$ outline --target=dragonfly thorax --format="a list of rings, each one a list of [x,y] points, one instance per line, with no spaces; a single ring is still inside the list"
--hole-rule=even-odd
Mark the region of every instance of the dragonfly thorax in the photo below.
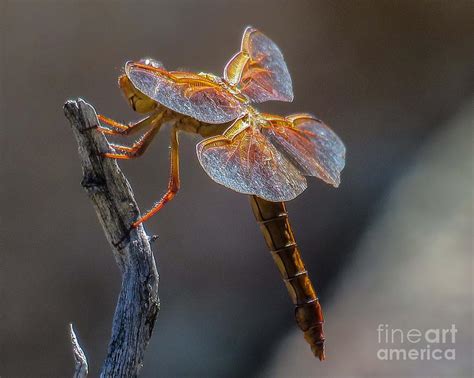
[[[245,114],[241,119],[246,126],[254,128],[260,130],[265,127],[268,127],[269,123],[267,119],[257,110],[251,106],[249,104],[245,109]]]

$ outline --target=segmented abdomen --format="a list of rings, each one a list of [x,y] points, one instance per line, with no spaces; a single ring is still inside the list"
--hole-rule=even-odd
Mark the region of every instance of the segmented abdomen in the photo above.
[[[324,347],[323,316],[320,304],[303,262],[291,228],[284,202],[270,202],[251,195],[250,200],[254,214],[263,234],[268,247],[283,279],[295,308],[295,316],[297,324],[304,333],[305,338],[310,345],[313,352],[321,361],[325,359]]]

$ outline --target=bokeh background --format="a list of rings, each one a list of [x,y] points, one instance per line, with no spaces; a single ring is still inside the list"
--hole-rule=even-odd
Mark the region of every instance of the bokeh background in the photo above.
[[[295,102],[262,104],[260,109],[281,114],[303,111],[316,113],[340,135],[347,147],[347,163],[339,190],[312,179],[307,191],[288,205],[296,236],[326,312],[328,362],[315,361],[295,324],[292,307],[251,213],[247,198],[213,183],[201,169],[193,151],[198,138],[185,134],[181,139],[182,189],[176,199],[145,226],[149,233],[160,235],[153,249],[159,266],[161,309],[142,371],[144,377],[340,376],[461,377],[472,375],[473,306],[472,267],[474,76],[474,5],[473,1],[256,1],[16,1],[0,0],[0,155],[1,224],[0,249],[0,377],[70,376],[74,368],[66,326],[73,321],[88,357],[92,376],[96,375],[105,356],[121,277],[93,210],[80,185],[81,174],[75,142],[62,111],[64,100],[80,96],[93,104],[100,113],[125,121],[136,119],[115,84],[125,61],[150,56],[162,60],[166,67],[221,73],[226,60],[238,49],[242,31],[249,24],[261,29],[281,47],[293,79]],[[402,329],[457,326],[456,361],[377,361],[377,327],[381,322]],[[164,191],[168,176],[167,135],[165,131],[142,159],[120,163],[132,184],[141,207],[148,208]]]

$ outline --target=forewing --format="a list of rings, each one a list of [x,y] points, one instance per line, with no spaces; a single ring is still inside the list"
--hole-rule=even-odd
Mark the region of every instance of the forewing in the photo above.
[[[259,130],[246,124],[243,119],[238,119],[223,135],[203,140],[197,146],[197,153],[199,161],[206,172],[214,181],[238,192],[246,194],[253,194],[270,201],[287,201],[293,199],[306,189],[307,185],[306,180],[294,165],[270,143],[266,139]]]
[[[225,71],[225,77],[229,77],[235,81],[239,79],[239,85],[242,93],[248,96],[252,102],[263,102],[271,100],[275,100],[291,102],[293,99],[293,94],[291,78],[282,53],[276,44],[262,33],[251,27],[247,27],[244,33],[242,41],[241,52],[235,55],[227,65]]]
[[[168,108],[179,113],[190,116],[204,122],[213,123],[225,123],[237,118],[242,112],[242,103],[230,93],[219,85],[203,76],[191,73],[183,72],[169,72],[162,68],[150,66],[140,63],[130,62],[126,64],[126,74],[136,88],[143,93]]]
[[[330,128],[314,116],[304,114],[289,116],[284,119],[270,122],[271,126],[263,128],[262,132],[304,175],[317,177],[336,187],[340,185],[340,173],[344,167],[345,163],[345,146],[339,138]]]

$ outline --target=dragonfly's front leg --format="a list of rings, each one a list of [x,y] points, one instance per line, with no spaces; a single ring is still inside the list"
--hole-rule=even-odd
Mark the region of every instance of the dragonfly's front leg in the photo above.
[[[104,153],[104,157],[119,159],[131,159],[139,157],[144,153],[159,130],[161,125],[161,124],[155,126],[150,130],[146,132],[143,136],[130,147],[122,145],[115,144],[111,144],[111,147],[116,151],[121,151],[121,153],[114,152]]]
[[[155,214],[162,209],[165,204],[173,199],[180,187],[179,166],[179,150],[178,129],[176,125],[171,129],[170,157],[170,174],[167,192],[163,196],[150,210],[135,222],[133,223],[132,227],[137,227],[138,225],[152,217]]]
[[[114,135],[122,135],[124,136],[133,134],[138,132],[152,125],[162,114],[158,115],[157,117],[153,116],[149,116],[141,120],[128,125],[123,124],[118,122],[114,120],[99,114],[97,117],[101,123],[97,128],[100,131],[105,134]],[[104,127],[103,124],[110,126],[108,127]]]
[[[152,115],[130,126],[125,126],[103,116],[98,116],[102,121],[106,122],[114,127],[121,128],[122,131],[117,131],[109,132],[109,134],[118,135],[129,135],[146,128],[152,127],[138,140],[131,147],[117,144],[111,144],[111,146],[115,151],[106,153],[103,156],[110,158],[121,159],[129,159],[136,158],[142,155],[146,150],[155,136],[158,132],[163,124],[171,118],[165,117],[163,112]]]

